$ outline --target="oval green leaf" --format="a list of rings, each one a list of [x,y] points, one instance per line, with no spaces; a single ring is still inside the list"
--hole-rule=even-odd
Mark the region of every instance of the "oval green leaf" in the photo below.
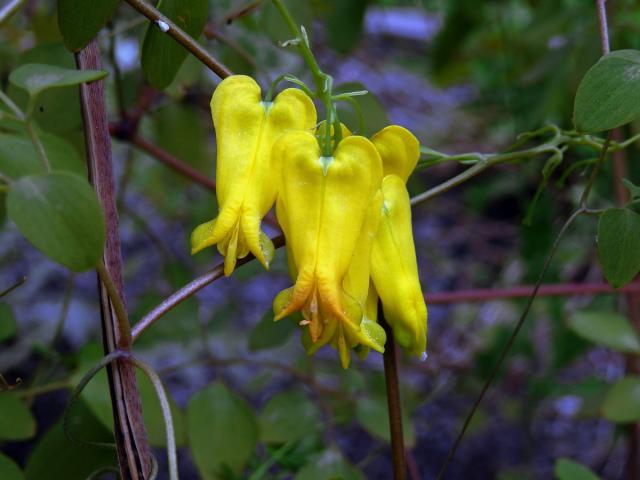
[[[0,173],[14,180],[26,175],[47,172],[30,138],[23,135],[11,134],[0,134]],[[67,171],[85,177],[86,175],[84,166],[76,149],[67,141],[61,137],[53,134],[43,132],[38,134],[52,169],[56,171]]]
[[[629,322],[624,316],[608,311],[584,311],[574,313],[569,320],[569,327],[578,335],[596,344],[608,347],[614,350],[625,353],[640,353],[640,339]]]
[[[99,80],[107,76],[107,72],[100,70],[79,70],[62,68],[54,65],[38,64],[26,64],[19,67],[10,74],[9,79],[12,84],[27,91],[29,95],[33,98],[42,92],[49,89],[58,88],[88,83]]]
[[[74,271],[81,272],[95,267],[100,259],[104,245],[105,231],[103,213],[94,192],[88,182],[75,175],[61,172],[26,176],[12,184],[7,199],[8,214],[24,236],[35,246],[50,258]]]
[[[148,28],[142,45],[141,61],[143,72],[148,82],[157,89],[162,90],[170,85],[187,56],[187,50],[162,30],[157,23],[152,23]],[[161,0],[157,6],[160,11],[193,38],[197,39],[203,31],[208,15],[208,0]]]
[[[8,304],[0,302],[0,342],[11,338],[15,335],[17,330],[17,326],[16,321],[11,308]]]
[[[261,440],[268,443],[284,443],[297,440],[305,436],[313,435],[320,430],[321,421],[319,409],[302,392],[294,391],[280,394],[271,398],[264,408],[259,417]]]
[[[556,461],[554,467],[554,475],[557,480],[599,480],[599,477],[588,468],[580,463],[565,458],[561,458]]]
[[[295,323],[286,319],[283,321],[273,322],[274,315],[270,308],[263,316],[259,323],[251,331],[248,338],[249,350],[256,351],[273,348],[281,345],[287,342],[296,328]]]
[[[598,254],[605,278],[612,287],[619,288],[630,282],[640,270],[640,215],[628,209],[613,208],[607,210],[601,215],[598,226]]]
[[[618,127],[628,123],[640,116],[640,51],[634,50],[618,50],[604,56],[593,66],[587,72],[581,81],[577,90],[574,105],[574,122],[577,130],[587,132],[598,132]]]
[[[215,383],[194,395],[189,402],[187,412],[188,437],[192,455],[202,478],[206,480],[215,480],[219,478],[220,473],[226,469],[230,469],[239,474],[254,451],[258,437],[258,427],[252,410],[244,400],[233,393],[220,383]]]
[[[630,423],[640,421],[640,377],[635,376],[633,377],[629,376],[618,381],[611,387],[604,400],[602,407],[602,413],[605,418],[616,423]]]
[[[25,440],[34,436],[36,432],[36,422],[28,407],[19,399],[9,393],[0,394],[0,441],[12,441]]]
[[[364,397],[358,400],[356,407],[356,418],[363,428],[371,435],[387,442],[391,441],[387,401],[384,396],[376,395]],[[402,408],[402,415],[404,442],[406,446],[411,447],[415,445],[415,431],[408,415],[406,408]]]
[[[0,453],[0,478],[4,480],[24,480],[24,475],[17,464],[10,458],[4,454]]]
[[[65,46],[71,51],[76,52],[86,46],[97,34],[104,25],[110,20],[114,13],[118,4],[118,0],[58,0],[58,24]]]
[[[295,475],[294,480],[325,480],[329,479],[352,480],[364,480],[364,476],[356,468],[346,461],[341,452],[334,448],[331,448],[320,454],[311,457],[302,469]]]

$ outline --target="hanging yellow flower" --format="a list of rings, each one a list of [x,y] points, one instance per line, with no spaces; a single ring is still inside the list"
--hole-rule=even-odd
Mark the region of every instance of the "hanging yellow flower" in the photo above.
[[[224,258],[224,273],[228,276],[233,272],[238,258],[242,258],[251,253],[267,268],[274,254],[273,244],[260,228],[261,220],[275,202],[280,166],[280,158],[271,154],[272,146],[281,135],[290,131],[313,131],[316,123],[316,112],[312,100],[300,90],[291,88],[283,91],[271,102],[262,102],[260,86],[250,76],[236,75],[224,79],[216,89],[211,100],[211,108],[217,143],[216,189],[219,211],[217,218],[198,226],[193,232],[191,238],[192,254],[215,244]]]
[[[276,320],[301,310],[313,344],[309,350],[310,354],[329,342],[338,349],[343,367],[349,366],[349,349],[360,343],[381,350],[379,338],[365,334],[361,328],[362,307],[358,300],[345,290],[344,281],[359,244],[372,200],[380,185],[382,174],[381,160],[373,144],[365,137],[351,136],[342,140],[332,157],[322,157],[315,135],[304,132],[294,132],[281,137],[274,147],[273,155],[282,158],[277,215],[287,241],[287,249],[292,272],[295,276],[295,285],[281,292],[274,301]],[[372,235],[365,226],[365,235]]]
[[[382,183],[383,204],[381,221],[373,245],[371,259],[371,277],[381,300],[386,321],[389,323],[399,344],[413,354],[422,355],[426,349],[427,323],[427,310],[419,279],[412,231],[410,198],[406,188],[405,182],[415,167],[419,157],[419,143],[409,131],[399,126],[390,126],[377,133],[372,139],[382,158],[385,177]]]

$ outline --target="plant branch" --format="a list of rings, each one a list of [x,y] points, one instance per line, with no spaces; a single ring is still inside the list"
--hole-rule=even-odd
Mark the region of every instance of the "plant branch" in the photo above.
[[[387,337],[385,349],[383,356],[387,403],[391,438],[391,444],[394,474],[394,480],[406,480],[406,454],[404,442],[398,370],[397,359],[397,349],[392,330],[385,320],[381,302],[378,302],[378,320],[385,330]]]
[[[27,281],[27,278],[28,277],[24,276],[21,278],[14,284],[4,290],[0,292],[0,298],[1,298],[7,295],[22,285]]]
[[[10,20],[13,15],[19,11],[22,6],[26,3],[26,0],[11,0],[0,9],[0,26],[9,20]]]
[[[104,268],[109,275],[101,275],[107,283],[99,283],[101,322],[105,355],[118,351],[118,345],[130,346],[130,330],[124,314],[115,311],[124,309],[122,274],[122,263],[119,240],[117,212],[115,204],[115,188],[112,168],[111,147],[105,101],[104,80],[80,85],[80,101],[84,127],[88,169],[91,180],[105,215],[106,238],[103,256]],[[121,477],[134,480],[144,480],[149,478],[152,470],[151,454],[142,417],[141,402],[137,386],[134,366],[126,362],[117,361],[107,366],[114,421],[114,429]],[[76,62],[80,70],[101,68],[100,51],[95,39],[76,55]]]
[[[163,31],[179,43],[209,69],[219,77],[223,79],[233,74],[227,67],[212,56],[194,39],[167,17],[150,4],[143,0],[125,0],[128,4],[151,21],[157,24],[161,24],[168,29]]]
[[[133,343],[149,327],[165,314],[179,304],[187,299],[206,286],[223,276],[224,265],[220,264],[213,269],[192,281],[168,297],[133,326],[132,335]],[[281,248],[284,244],[284,236],[281,235],[272,239],[275,248]],[[253,254],[238,260],[237,265],[238,267],[254,259]]]

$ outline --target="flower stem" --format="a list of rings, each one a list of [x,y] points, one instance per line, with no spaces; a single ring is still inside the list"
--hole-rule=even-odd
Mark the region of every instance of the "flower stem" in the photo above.
[[[339,118],[335,104],[333,100],[333,78],[322,71],[314,55],[310,48],[307,35],[305,30],[297,25],[290,13],[281,0],[272,0],[275,6],[286,23],[297,41],[297,45],[302,56],[310,71],[316,86],[315,96],[322,102],[325,108],[327,119],[327,124],[333,126],[333,129],[328,126],[325,130],[325,135],[320,142],[323,156],[330,157],[333,155],[333,150],[338,144],[342,138],[342,132]]]

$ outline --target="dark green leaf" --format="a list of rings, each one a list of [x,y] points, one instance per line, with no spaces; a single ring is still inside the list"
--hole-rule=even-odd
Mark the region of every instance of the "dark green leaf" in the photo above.
[[[599,477],[588,468],[581,464],[566,458],[561,458],[555,461],[554,473],[557,480],[599,480]]]
[[[604,56],[586,73],[577,90],[574,107],[574,123],[578,130],[588,132],[598,132],[615,128],[630,122],[640,116],[640,51],[632,50],[618,50]]]
[[[13,180],[23,176],[38,173],[44,173],[46,170],[30,138],[22,135],[9,134],[5,135],[0,134],[0,172]],[[48,133],[40,133],[39,136],[53,171],[67,171],[85,177],[85,169],[77,151],[71,144],[59,136]]]
[[[390,432],[387,402],[386,398],[378,395],[372,396],[371,395],[358,399],[356,407],[356,417],[358,421],[366,431],[374,437],[385,441],[390,442]],[[403,418],[403,432],[405,445],[412,447],[415,443],[415,431],[408,415],[407,408],[402,408]]]
[[[622,182],[629,192],[630,195],[632,199],[636,199],[640,198],[640,186],[634,184],[634,183],[627,179],[622,179]]]
[[[325,2],[328,13],[326,20],[326,25],[329,36],[329,45],[341,53],[347,53],[355,46],[361,35],[364,16],[369,0],[330,0],[329,2]]]
[[[189,402],[187,410],[188,435],[191,452],[202,478],[206,480],[218,479],[221,472],[226,468],[230,468],[236,472],[240,472],[252,454],[257,442],[258,429],[255,417],[250,407],[244,400],[233,393],[220,383],[215,383],[194,395]]]
[[[261,31],[270,37],[274,42],[281,42],[292,39],[293,36],[287,24],[279,13],[273,2],[269,1],[264,3],[261,9],[260,23]],[[296,0],[283,0],[284,5],[289,11],[297,24],[305,27],[309,36],[311,33],[311,27],[313,19],[313,13],[311,9],[311,2]],[[290,47],[293,51],[296,47]]]
[[[604,275],[609,284],[615,288],[619,288],[630,282],[636,275],[640,269],[640,215],[628,209],[611,208],[607,210],[601,215],[598,226],[598,252]]]
[[[13,460],[2,453],[0,453],[0,478],[3,480],[24,480],[24,475],[18,466]]]
[[[604,418],[617,423],[628,423],[640,421],[640,377],[633,377],[629,376],[617,381],[611,388],[606,396],[602,406],[602,411]]]
[[[15,223],[23,235],[34,245],[49,257],[75,271],[85,271],[95,266],[101,257],[105,236],[105,231],[103,214],[94,191],[86,181],[77,176],[60,172],[26,176],[12,184],[7,200],[8,215]]]
[[[599,312],[593,311],[575,312],[569,320],[569,326],[575,333],[584,338],[599,345],[602,345],[624,353],[640,353],[640,340],[628,320],[624,316],[611,312],[605,311]]]
[[[17,326],[16,321],[11,308],[8,304],[0,302],[0,342],[8,339],[13,337],[17,330]]]
[[[22,88],[27,91],[32,98],[44,91],[53,88],[58,88],[88,83],[99,80],[107,76],[107,72],[100,70],[77,70],[62,68],[54,65],[40,64],[26,64],[19,67],[10,74],[9,79],[15,86]]]
[[[291,335],[296,329],[295,323],[286,319],[275,322],[273,313],[270,309],[265,314],[260,321],[250,333],[248,342],[250,351],[255,351],[277,347],[287,342]]]
[[[107,467],[116,467],[117,461],[114,449],[94,447],[80,444],[68,439],[64,432],[61,420],[45,434],[35,447],[26,465],[25,473],[27,480],[39,480],[52,478],[52,472],[56,472],[54,478],[69,480],[85,480],[93,473]],[[88,409],[83,400],[75,403],[70,414],[69,428],[75,438],[86,441],[97,442],[113,442],[113,435],[101,425]]]
[[[365,121],[365,132],[356,132],[361,135],[370,136],[377,132],[389,124],[389,121],[385,109],[376,97],[370,91],[367,95],[353,97],[359,106]],[[348,126],[351,131],[357,131],[359,127],[359,123],[358,116],[351,104],[346,102],[339,102],[339,113],[341,122]],[[335,90],[335,94],[364,90],[369,90],[362,83],[356,82],[350,82],[338,85]]]
[[[66,47],[70,50],[75,52],[80,50],[90,42],[110,19],[113,15],[118,4],[118,0],[58,0],[58,25]]]
[[[261,440],[268,443],[284,443],[297,440],[302,437],[316,433],[320,428],[320,413],[317,407],[302,392],[294,391],[280,394],[271,398],[259,416]]]
[[[357,469],[347,462],[339,451],[334,448],[331,448],[322,453],[310,458],[306,465],[295,475],[294,480],[364,480],[364,476]]]
[[[166,435],[164,422],[161,409],[153,386],[144,374],[138,371],[136,375],[138,386],[143,407],[143,418],[147,430],[149,441],[152,446],[161,447],[166,446]],[[81,396],[95,416],[108,431],[113,432],[113,415],[106,370],[102,369],[92,379],[83,391]],[[79,363],[78,368],[72,379],[72,383],[77,384],[82,378],[103,356],[102,347],[94,343],[89,343],[78,353]],[[176,444],[181,447],[186,441],[186,430],[184,414],[177,406],[171,394],[165,389],[168,397],[172,415]]]
[[[13,441],[29,439],[35,435],[36,431],[36,422],[29,409],[21,400],[9,393],[2,393],[0,396],[0,441]]]
[[[153,23],[148,27],[143,43],[141,57],[142,68],[145,76],[151,85],[160,90],[164,89],[170,85],[188,54],[186,49],[161,30],[157,23]],[[208,15],[208,0],[161,0],[158,7],[161,12],[180,27],[193,38],[197,39],[203,31]]]

